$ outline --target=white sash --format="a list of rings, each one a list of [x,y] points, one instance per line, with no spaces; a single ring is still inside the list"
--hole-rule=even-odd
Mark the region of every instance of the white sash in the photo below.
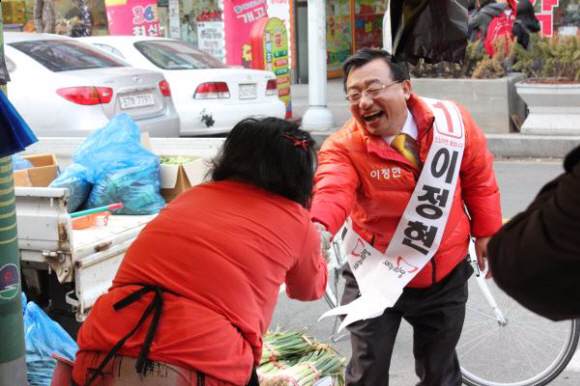
[[[431,259],[437,251],[441,241],[452,205],[463,154],[465,139],[463,121],[456,105],[450,102],[423,98],[431,109],[435,118],[432,144],[415,189],[397,227],[385,254],[380,253],[355,232],[348,220],[345,226],[346,232],[342,233],[344,250],[348,253],[347,260],[358,283],[361,296],[349,304],[335,308],[323,314],[320,319],[330,316],[347,314],[338,331],[356,321],[372,318],[382,315],[385,309],[394,305],[402,293],[403,289]]]

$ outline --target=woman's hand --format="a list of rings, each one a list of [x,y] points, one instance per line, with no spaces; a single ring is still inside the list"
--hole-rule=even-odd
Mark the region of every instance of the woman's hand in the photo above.
[[[322,224],[317,222],[313,222],[313,223],[319,234],[321,241],[321,250],[324,257],[327,262],[328,262],[330,256],[329,253],[331,246],[331,242],[332,234],[326,230],[326,227]]]

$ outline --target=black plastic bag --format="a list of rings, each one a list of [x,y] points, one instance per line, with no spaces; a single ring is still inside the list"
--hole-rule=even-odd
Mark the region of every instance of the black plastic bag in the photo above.
[[[467,0],[391,0],[390,8],[392,37],[393,41],[392,48],[393,55],[401,60],[416,64],[421,57],[428,63],[435,63],[443,61],[462,63],[464,59],[468,36],[467,13]]]

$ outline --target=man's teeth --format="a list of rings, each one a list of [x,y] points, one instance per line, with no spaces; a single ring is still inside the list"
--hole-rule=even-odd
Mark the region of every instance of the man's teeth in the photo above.
[[[365,116],[364,117],[365,120],[368,121],[372,120],[378,117],[379,117],[382,112],[379,111],[379,112],[369,115]]]

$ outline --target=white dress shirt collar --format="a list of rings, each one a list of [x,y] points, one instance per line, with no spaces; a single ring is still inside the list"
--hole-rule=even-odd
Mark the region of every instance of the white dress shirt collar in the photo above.
[[[417,140],[418,134],[418,129],[413,117],[408,108],[407,110],[407,115],[405,123],[400,133],[403,133],[408,135],[414,139]],[[394,136],[384,136],[383,138],[390,146],[390,144],[396,135],[392,135]]]

